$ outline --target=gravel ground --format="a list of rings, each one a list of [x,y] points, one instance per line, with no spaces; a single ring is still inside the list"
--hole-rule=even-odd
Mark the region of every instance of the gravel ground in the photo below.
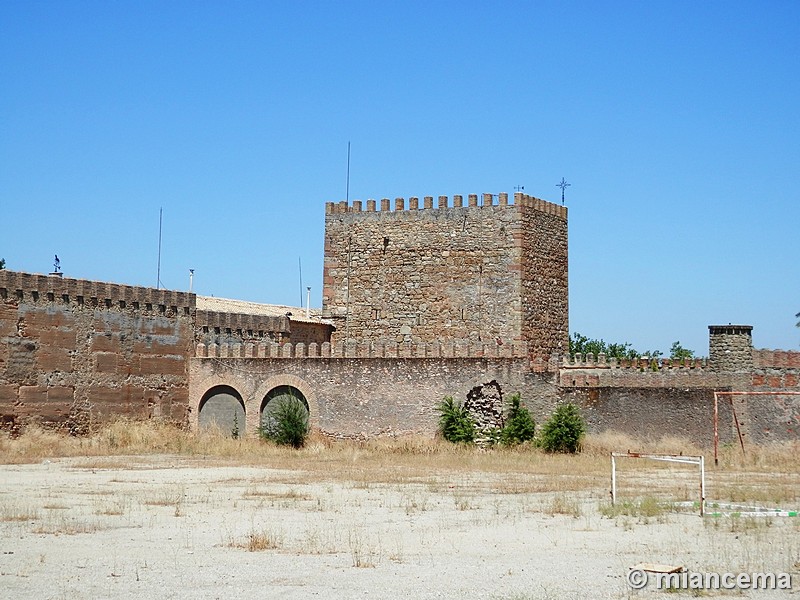
[[[418,483],[379,484],[347,481],[305,482],[303,472],[232,466],[168,456],[54,460],[35,465],[0,466],[0,598],[22,598],[176,598],[372,598],[493,598],[504,599],[635,598],[667,593],[656,589],[632,590],[625,579],[630,567],[642,562],[682,565],[693,571],[742,572],[794,570],[795,591],[709,592],[713,595],[778,599],[797,592],[800,581],[800,529],[796,519],[701,518],[696,514],[669,512],[654,516],[605,517],[599,512],[608,495],[606,490],[548,493],[512,493],[475,473],[449,479],[433,476]]]

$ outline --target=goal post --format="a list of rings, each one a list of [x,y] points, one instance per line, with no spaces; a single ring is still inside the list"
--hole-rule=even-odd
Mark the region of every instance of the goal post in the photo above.
[[[698,456],[671,455],[659,454],[650,454],[630,452],[611,452],[611,499],[612,505],[616,503],[617,492],[616,485],[616,462],[618,458],[643,459],[665,462],[679,463],[683,464],[698,465],[699,469],[700,511],[700,516],[704,516],[705,512],[705,475],[704,456]]]
[[[800,395],[800,391],[791,391],[783,390],[781,391],[714,391],[713,422],[714,459],[715,467],[719,465],[718,451],[719,443],[719,402],[722,397],[727,397],[730,402],[731,412],[743,455],[745,451],[744,446],[744,438],[739,420],[734,403],[734,396],[793,396]]]

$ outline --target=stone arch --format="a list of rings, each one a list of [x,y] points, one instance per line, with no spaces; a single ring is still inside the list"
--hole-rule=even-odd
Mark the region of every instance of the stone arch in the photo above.
[[[258,399],[259,403],[257,407],[258,411],[258,417],[260,420],[260,413],[270,392],[277,388],[286,387],[293,388],[300,392],[305,401],[306,406],[309,412],[309,425],[313,428],[320,428],[320,415],[318,398],[312,387],[305,381],[299,377],[289,374],[280,374],[268,378],[259,384],[254,395]]]
[[[274,414],[280,404],[290,398],[295,398],[300,401],[305,408],[307,415],[309,412],[309,407],[306,399],[302,392],[293,386],[287,386],[285,385],[276,387],[269,391],[266,396],[262,399],[259,409],[259,420],[261,427],[265,426],[267,417],[270,413]]]
[[[233,386],[221,384],[210,387],[203,395],[198,406],[198,425],[200,429],[217,426],[224,435],[241,435],[245,432],[246,417],[247,413],[243,397]]]

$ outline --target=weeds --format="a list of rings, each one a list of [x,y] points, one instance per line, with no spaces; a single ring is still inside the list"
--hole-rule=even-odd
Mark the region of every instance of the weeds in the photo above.
[[[439,420],[439,432],[445,440],[454,443],[474,443],[477,432],[475,424],[467,409],[460,403],[456,403],[452,397],[446,397],[437,405],[437,409],[440,415]]]
[[[670,503],[663,502],[653,497],[645,497],[635,501],[627,500],[614,503],[601,503],[598,509],[601,515],[610,518],[621,516],[647,518],[658,517],[674,510],[674,506]]]
[[[297,449],[304,446],[309,432],[308,410],[301,400],[294,396],[282,396],[272,400],[265,411],[264,419],[258,431],[261,437],[274,442],[279,445],[291,447]],[[274,408],[269,405],[273,403],[278,403]]]

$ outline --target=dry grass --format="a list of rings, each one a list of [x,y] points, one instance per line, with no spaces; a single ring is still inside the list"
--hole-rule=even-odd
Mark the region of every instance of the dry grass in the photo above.
[[[549,455],[529,446],[486,450],[450,444],[441,440],[418,436],[393,437],[362,441],[337,441],[313,432],[304,448],[297,450],[268,443],[254,437],[235,440],[213,431],[193,433],[162,422],[121,420],[107,425],[88,437],[72,437],[32,425],[16,438],[0,432],[0,461],[9,464],[39,462],[60,457],[82,456],[81,468],[154,468],[147,455],[174,455],[183,462],[248,465],[279,469],[283,474],[280,481],[270,481],[267,489],[251,485],[243,495],[274,500],[306,500],[300,492],[272,488],[272,484],[295,485],[331,481],[349,481],[355,489],[368,489],[374,485],[419,484],[440,486],[457,479],[463,487],[467,478],[475,493],[482,491],[502,494],[561,493],[608,488],[609,452],[625,450],[687,455],[707,454],[707,474],[713,481],[713,497],[717,500],[781,505],[800,501],[800,472],[795,458],[800,454],[800,442],[790,442],[764,447],[748,447],[744,456],[739,447],[722,447],[719,468],[714,468],[711,454],[685,440],[668,436],[659,440],[642,440],[614,432],[587,436],[580,455]],[[669,466],[645,464],[630,468],[625,490],[631,497],[653,492],[651,486],[671,483]],[[170,493],[146,500],[148,504],[180,506],[180,501]],[[463,488],[454,500],[459,507],[469,508],[471,491]],[[694,493],[690,476],[676,493],[676,497]],[[414,511],[425,502],[408,501]],[[665,474],[660,478],[651,476],[653,472]]]
[[[250,552],[255,552],[276,549],[283,545],[283,534],[278,531],[270,529],[262,529],[258,530],[254,529],[246,535],[244,541],[233,541],[228,544],[231,547],[244,549]]]

